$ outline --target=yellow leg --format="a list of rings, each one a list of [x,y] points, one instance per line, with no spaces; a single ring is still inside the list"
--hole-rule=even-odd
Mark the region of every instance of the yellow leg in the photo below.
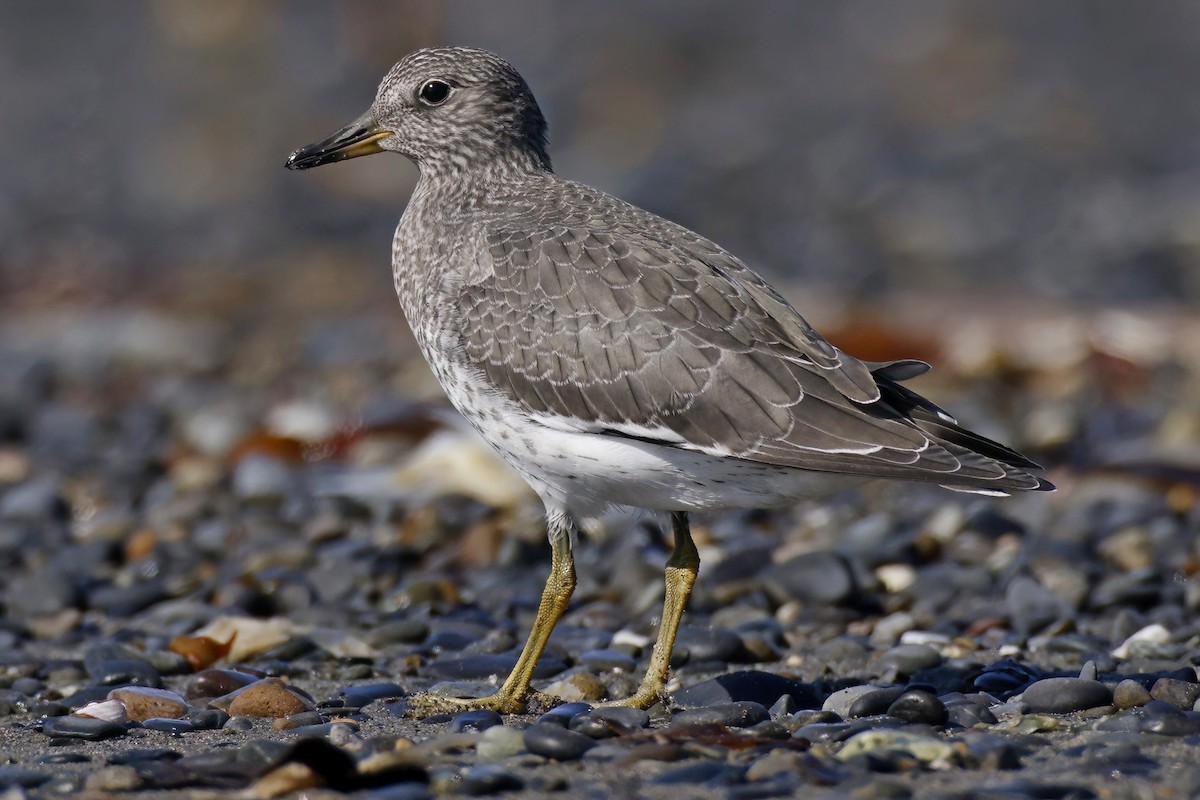
[[[571,540],[572,521],[564,514],[552,513],[549,517],[550,537],[552,548],[552,561],[550,574],[546,582],[531,632],[514,668],[497,692],[487,697],[477,699],[444,697],[430,694],[415,695],[409,698],[408,715],[414,717],[424,717],[436,714],[482,709],[492,710],[503,714],[524,712],[531,682],[536,665],[555,626],[566,610],[576,582]]]
[[[696,579],[700,562],[699,555],[691,536],[687,512],[672,512],[672,524],[674,539],[674,549],[665,569],[665,593],[662,616],[649,667],[641,685],[635,694],[625,699],[612,702],[607,705],[626,706],[646,709],[662,699],[668,674],[670,659],[683,611]]]

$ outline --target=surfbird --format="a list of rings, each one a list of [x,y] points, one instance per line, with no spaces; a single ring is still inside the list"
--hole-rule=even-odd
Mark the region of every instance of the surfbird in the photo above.
[[[406,156],[418,165],[420,178],[393,237],[394,284],[420,349],[455,407],[532,486],[545,504],[552,563],[531,634],[506,682],[489,698],[465,699],[418,695],[410,698],[410,713],[418,716],[464,708],[489,708],[505,714],[525,710],[534,668],[577,583],[571,549],[578,521],[619,504],[668,513],[675,543],[665,570],[665,600],[649,668],[637,693],[616,703],[646,708],[662,698],[676,632],[700,564],[687,513],[704,509],[779,506],[869,478],[901,479],[991,495],[1053,488],[1027,457],[957,425],[951,416],[900,383],[929,369],[922,361],[868,362],[849,356],[822,338],[777,290],[722,247],[679,225],[587,186],[558,177],[551,169],[545,119],[527,84],[510,63],[487,51],[456,47],[418,50],[397,63],[384,78],[370,110],[333,136],[291,153],[286,167],[299,170],[388,150]]]

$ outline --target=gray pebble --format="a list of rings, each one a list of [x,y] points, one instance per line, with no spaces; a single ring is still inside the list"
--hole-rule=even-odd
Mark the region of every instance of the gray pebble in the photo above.
[[[568,727],[597,739],[618,735],[649,727],[651,718],[648,713],[641,709],[625,707],[599,707],[571,719]]]
[[[49,719],[43,724],[43,732],[54,738],[66,737],[94,741],[110,738],[124,734],[126,730],[124,725],[109,721],[86,717],[64,716]]]
[[[516,655],[475,654],[462,657],[435,661],[428,669],[430,676],[445,680],[471,680],[488,679],[494,676],[506,677],[516,664]],[[547,655],[540,659],[532,677],[539,680],[549,678],[566,670],[567,665],[560,659]]]
[[[374,647],[379,648],[397,644],[413,644],[425,641],[429,634],[428,623],[423,620],[411,618],[386,622],[373,628],[366,637],[367,643]]]
[[[1050,624],[1069,615],[1069,610],[1063,600],[1029,576],[1019,575],[1008,584],[1005,593],[1005,603],[1015,628],[1023,634],[1035,633]]]
[[[615,736],[618,732],[611,724],[604,720],[596,718],[586,714],[581,714],[570,721],[568,728],[586,735],[594,739],[601,739]]]
[[[147,662],[139,659],[127,658],[97,658],[85,657],[85,665],[89,677],[94,683],[107,686],[118,685],[136,685],[154,688],[162,688],[161,675]]]
[[[483,731],[494,726],[503,724],[503,719],[499,714],[490,710],[483,709],[461,713],[457,715],[449,722],[448,733],[460,733],[472,731]]]
[[[825,700],[822,706],[822,710],[837,714],[840,718],[845,719],[849,717],[851,708],[857,699],[878,690],[880,687],[869,685],[859,685],[845,688],[834,692]]]
[[[7,578],[4,598],[10,614],[26,617],[47,616],[78,605],[83,598],[74,580],[57,569],[48,569],[25,575],[19,574]]]
[[[194,725],[197,730],[215,730],[220,729],[227,723],[230,718],[227,712],[220,709],[212,708],[204,708],[191,711],[188,716],[189,721]]]
[[[1200,684],[1173,678],[1165,677],[1157,680],[1150,690],[1150,696],[1156,700],[1165,701],[1180,709],[1191,710],[1200,696]]]
[[[791,694],[783,694],[772,704],[768,710],[772,718],[790,717],[797,709],[797,703]]]
[[[378,700],[403,697],[406,693],[405,688],[395,682],[385,682],[352,686],[339,689],[333,694],[333,698],[348,707],[361,709]]]
[[[972,701],[965,700],[945,704],[947,715],[947,721],[952,724],[966,728],[971,728],[981,725],[988,726],[996,724],[998,721],[996,717],[988,707]]]
[[[465,771],[458,782],[455,793],[470,796],[483,796],[506,791],[518,791],[524,788],[524,783],[516,774],[495,764],[483,764],[474,766]]]
[[[0,519],[11,521],[37,522],[54,521],[67,521],[70,517],[70,509],[61,497],[60,483],[56,480],[45,478],[38,478],[18,485],[10,489],[0,497]]]
[[[607,649],[582,651],[576,659],[576,664],[584,667],[594,672],[605,672],[616,671],[631,672],[636,669],[637,661],[627,654],[617,650]]]
[[[1049,713],[1068,713],[1108,705],[1112,702],[1112,691],[1110,687],[1098,682],[1069,677],[1045,678],[1032,684],[1023,691],[1021,700],[1031,711]]]
[[[689,663],[704,662],[727,662],[736,658],[744,650],[741,638],[731,630],[685,625],[680,628],[676,641],[675,650],[681,657],[685,654]]]
[[[291,469],[287,464],[275,458],[262,454],[252,453],[240,459],[232,474],[232,487],[236,496],[248,500],[277,500],[286,496],[295,488],[295,478]]]
[[[197,726],[189,720],[185,719],[151,718],[141,721],[142,727],[151,730],[169,733],[178,735],[196,730]]]
[[[569,761],[578,759],[594,745],[595,741],[590,737],[557,724],[540,722],[527,728],[523,733],[523,741],[526,748],[532,753],[560,761]]]
[[[770,719],[770,714],[762,704],[751,701],[741,701],[733,703],[723,704],[684,710],[676,713],[672,719],[672,725],[705,724],[718,724],[734,728],[746,728]]]
[[[65,752],[53,752],[40,755],[32,759],[32,763],[40,765],[84,763],[88,763],[92,760],[87,754],[75,751],[67,751]]]
[[[489,728],[481,734],[476,746],[476,752],[479,759],[486,761],[499,761],[521,752],[525,748],[522,732],[510,727],[501,725]]]
[[[777,674],[756,670],[748,670],[725,674],[684,688],[675,693],[672,699],[675,704],[684,708],[701,707],[743,701],[753,701],[768,707],[774,705],[784,694],[791,695],[798,705],[805,707],[815,707],[818,703],[816,694],[810,685],[789,679]]]
[[[571,702],[557,706],[538,717],[537,723],[541,724],[546,723],[566,727],[574,717],[591,711],[593,706],[583,702]]]
[[[299,726],[286,731],[290,734],[302,738],[317,738],[321,739],[328,738],[335,728],[348,727],[337,723],[324,722],[325,723],[319,723]]]
[[[652,779],[651,783],[661,785],[700,784],[716,785],[720,783],[727,783],[731,777],[740,784],[744,769],[731,766],[721,762],[706,759],[664,772]]]
[[[910,676],[922,670],[938,666],[943,660],[942,656],[934,648],[924,644],[905,644],[891,648],[882,655],[880,661],[886,667],[890,667],[903,675]]]
[[[852,571],[844,556],[831,552],[815,552],[799,556],[771,567],[764,571],[761,577],[764,586],[776,601],[780,603],[797,599],[820,605],[834,605],[844,602],[853,596],[856,586]]]
[[[286,718],[289,722],[298,727],[317,725],[322,724],[324,720],[320,712],[314,711],[304,711],[287,716]]]
[[[1140,711],[1142,715],[1138,727],[1141,732],[1158,734],[1164,736],[1188,736],[1200,733],[1200,712],[1183,711],[1168,702],[1153,700],[1140,709],[1128,713],[1135,714]]]
[[[104,585],[98,586],[87,594],[87,606],[102,611],[115,618],[127,618],[166,599],[169,595],[166,589],[164,580],[155,579],[134,584],[130,586]]]
[[[0,766],[0,788],[6,789],[10,787],[34,788],[43,784],[51,779],[52,773],[16,766]],[[15,797],[23,797],[18,792]]]

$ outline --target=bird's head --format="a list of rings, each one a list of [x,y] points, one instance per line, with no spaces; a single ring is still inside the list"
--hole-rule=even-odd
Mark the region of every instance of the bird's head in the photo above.
[[[497,163],[525,169],[550,169],[546,138],[546,122],[527,84],[511,64],[485,50],[458,48],[419,49],[395,65],[383,79],[370,110],[328,138],[294,151],[285,165],[291,169],[301,169],[385,151],[398,152],[413,160],[423,171],[454,172]]]

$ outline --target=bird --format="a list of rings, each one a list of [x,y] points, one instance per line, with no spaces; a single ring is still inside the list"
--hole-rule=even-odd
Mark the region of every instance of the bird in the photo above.
[[[989,496],[1053,489],[1038,464],[1010,448],[963,428],[947,413],[901,383],[930,369],[921,361],[868,362],[852,357],[824,339],[780,292],[723,247],[678,224],[588,186],[559,177],[551,167],[545,118],[528,84],[510,63],[490,52],[461,46],[412,51],[387,72],[368,111],[327,138],[292,152],[285,165],[294,171],[382,152],[400,153],[416,164],[420,175],[392,239],[394,286],[419,348],[451,402],[492,447],[528,482],[544,504],[552,562],[531,632],[512,671],[494,694],[476,699],[415,694],[408,698],[412,717],[478,708],[517,714],[529,707],[533,671],[577,584],[572,546],[581,521],[625,505],[669,517],[674,543],[665,567],[663,608],[647,671],[636,692],[611,704],[648,708],[665,698],[671,650],[700,565],[688,514],[712,509],[780,507],[876,478],[916,481]]]

